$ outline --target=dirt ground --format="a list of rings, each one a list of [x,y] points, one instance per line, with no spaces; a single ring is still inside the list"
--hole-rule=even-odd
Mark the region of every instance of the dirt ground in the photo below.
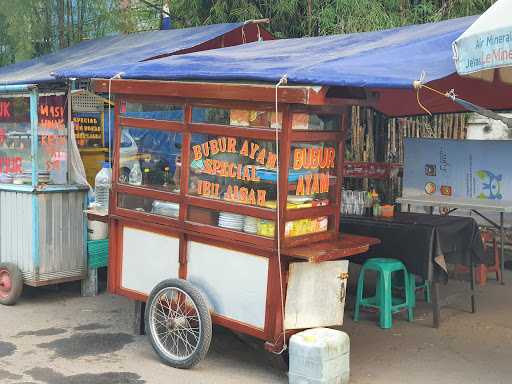
[[[262,350],[243,342],[234,335],[224,329],[215,329],[213,343],[207,358],[195,369],[187,371],[173,369],[160,363],[144,336],[134,336],[132,331],[133,307],[128,300],[105,293],[93,298],[81,298],[78,284],[66,284],[57,290],[50,288],[27,289],[19,303],[12,307],[0,307],[0,384],[90,384],[227,383],[287,383],[287,378],[269,365]],[[428,384],[512,383],[512,272],[506,274],[507,285],[502,286],[491,280],[478,294],[478,313],[470,314],[468,300],[458,300],[442,311],[441,329],[432,329],[430,308],[420,301],[416,313],[416,320],[410,324],[402,317],[395,318],[392,330],[382,330],[376,325],[375,316],[367,313],[359,323],[351,322],[351,309],[346,310],[343,329],[351,337],[351,384],[387,383]],[[461,288],[460,284],[452,283],[447,287],[442,287],[442,293]]]

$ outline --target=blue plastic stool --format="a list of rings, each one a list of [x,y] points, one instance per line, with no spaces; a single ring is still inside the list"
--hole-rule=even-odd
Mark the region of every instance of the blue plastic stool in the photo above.
[[[354,317],[354,321],[358,321],[360,316],[360,308],[365,307],[379,310],[379,319],[380,327],[384,329],[388,329],[392,327],[392,315],[405,309],[408,311],[408,322],[413,320],[413,306],[411,290],[406,288],[405,293],[405,302],[401,299],[392,296],[392,274],[398,272],[403,272],[404,282],[406,287],[411,287],[409,279],[409,274],[401,261],[396,259],[380,258],[373,258],[366,261],[362,268],[358,279]],[[376,295],[371,297],[363,297],[365,273],[370,270],[377,271],[377,276]]]

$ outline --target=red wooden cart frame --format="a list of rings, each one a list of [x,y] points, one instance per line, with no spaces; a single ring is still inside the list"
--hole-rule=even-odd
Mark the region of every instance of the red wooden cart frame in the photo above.
[[[265,340],[267,350],[279,351],[285,341],[282,336],[283,325],[282,302],[281,292],[286,292],[287,271],[290,261],[305,259],[312,261],[333,260],[364,252],[377,241],[367,238],[339,234],[341,194],[343,175],[344,142],[345,132],[348,128],[350,105],[372,105],[372,98],[356,99],[329,98],[327,87],[285,86],[277,88],[278,109],[282,114],[282,127],[279,132],[279,185],[287,185],[292,142],[330,141],[337,145],[336,169],[336,182],[332,191],[330,205],[290,210],[286,209],[288,188],[279,188],[279,211],[195,196],[188,194],[191,135],[195,133],[224,136],[229,129],[229,136],[274,141],[276,133],[274,128],[255,128],[192,123],[192,106],[276,111],[276,86],[269,85],[129,80],[94,80],[95,91],[99,93],[110,92],[115,95],[115,125],[113,181],[112,189],[110,223],[110,253],[108,287],[111,292],[139,301],[147,301],[147,296],[122,287],[121,280],[123,233],[124,226],[152,231],[179,239],[179,278],[187,279],[187,242],[193,240],[228,249],[232,249],[269,258],[265,322],[263,330],[219,315],[212,314],[214,323]],[[182,169],[179,194],[119,183],[119,167],[121,132],[123,126],[182,133]],[[188,207],[198,207],[226,211],[276,221],[278,213],[282,223],[292,220],[322,216],[329,217],[327,232],[289,238],[285,238],[285,225],[280,225],[280,230],[273,239],[187,221]],[[183,106],[184,122],[175,122],[124,117],[120,115],[120,103],[125,102],[162,103]],[[118,193],[126,193],[180,204],[179,217],[175,219],[122,208],[118,205]],[[341,131],[292,131],[292,112],[318,112],[339,115]],[[279,289],[280,279],[277,236],[280,236],[282,279],[283,289]]]
[[[400,172],[403,172],[403,164],[397,163],[362,162],[349,161],[345,161],[343,173],[344,177],[355,178],[366,178],[378,180],[387,180],[393,177],[397,177]]]

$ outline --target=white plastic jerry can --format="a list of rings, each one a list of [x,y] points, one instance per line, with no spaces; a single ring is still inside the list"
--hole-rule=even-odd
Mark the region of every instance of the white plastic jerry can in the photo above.
[[[345,332],[327,328],[314,328],[295,334],[290,338],[289,349],[289,384],[348,384],[350,372],[349,366],[350,352],[350,342],[349,337]]]

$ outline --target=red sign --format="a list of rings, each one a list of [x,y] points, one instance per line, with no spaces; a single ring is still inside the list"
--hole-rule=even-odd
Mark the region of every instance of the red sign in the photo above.
[[[10,106],[10,102],[8,101],[0,101],[0,118],[5,119],[11,118]]]
[[[38,111],[39,127],[39,131],[50,130],[57,130],[61,131],[65,130],[66,102],[65,96],[54,96],[40,96],[39,99]]]
[[[30,103],[28,97],[13,97],[9,98],[0,98],[0,122],[5,123],[25,123],[30,121]]]
[[[344,161],[344,167],[343,171],[344,177],[360,178],[379,179],[387,179],[391,177],[396,177],[403,166],[397,163],[378,163],[358,162]]]
[[[21,173],[22,171],[22,158],[20,157],[0,157],[0,174],[5,173],[14,174]]]

